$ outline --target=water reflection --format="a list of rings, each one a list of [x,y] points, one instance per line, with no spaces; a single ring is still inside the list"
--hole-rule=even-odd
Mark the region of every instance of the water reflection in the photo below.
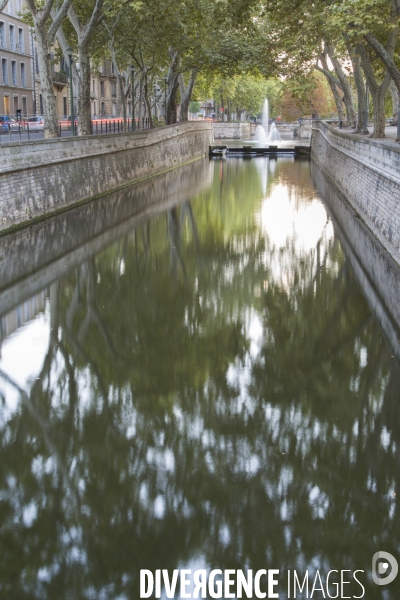
[[[372,556],[378,549],[396,553],[400,547],[397,502],[399,491],[399,367],[367,304],[328,215],[311,182],[308,161],[260,158],[250,161],[218,161],[190,167],[209,174],[208,185],[191,183],[187,190],[150,219],[139,219],[114,225],[125,197],[103,204],[110,217],[110,229],[101,227],[85,240],[84,229],[90,230],[89,204],[73,215],[81,224],[77,246],[70,245],[67,264],[59,247],[49,254],[43,237],[42,258],[27,258],[34,230],[27,236],[20,262],[28,273],[30,260],[42,278],[45,263],[51,266],[53,281],[46,289],[45,308],[38,305],[36,317],[9,335],[4,329],[0,364],[2,413],[0,424],[0,498],[1,594],[6,598],[137,598],[139,568],[270,568],[306,570],[363,569],[369,573]],[[22,300],[29,286],[13,280],[10,268],[1,289],[7,308],[11,297]],[[398,597],[399,586],[396,581],[383,592],[364,575],[368,599]],[[41,278],[27,276],[36,293]],[[16,238],[7,238],[8,249],[17,244]],[[55,232],[62,225],[52,219]]]

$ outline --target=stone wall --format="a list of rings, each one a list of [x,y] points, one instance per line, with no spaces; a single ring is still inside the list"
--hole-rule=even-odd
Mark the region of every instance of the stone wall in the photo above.
[[[4,231],[61,210],[78,203],[119,188],[145,177],[156,174],[208,154],[209,145],[212,141],[212,123],[188,123],[123,134],[117,134],[10,143],[0,144],[0,232]]]
[[[215,140],[228,139],[250,139],[251,134],[250,129],[250,123],[242,122],[231,123],[229,122],[213,122],[214,138]]]
[[[325,204],[343,248],[363,291],[365,297],[371,309],[396,355],[400,360],[400,280],[398,266],[385,250],[382,245],[358,217],[356,212],[327,177],[321,171],[316,165],[312,163],[311,168],[312,180]]]
[[[396,261],[400,265],[400,146],[394,143],[374,140],[340,131],[321,121],[313,123],[311,150],[312,158],[344,195],[355,209],[359,216],[382,243]]]

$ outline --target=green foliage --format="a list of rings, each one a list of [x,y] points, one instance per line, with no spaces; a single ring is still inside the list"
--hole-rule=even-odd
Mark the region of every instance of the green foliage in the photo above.
[[[189,103],[189,112],[193,114],[197,113],[200,111],[201,107],[201,103],[197,101],[193,100]]]
[[[194,94],[203,101],[213,97],[219,103],[223,102],[226,107],[228,99],[230,101],[231,111],[239,114],[245,111],[250,115],[256,116],[261,113],[265,98],[269,99],[271,116],[277,116],[279,113],[279,99],[282,87],[281,82],[277,79],[266,79],[259,74],[257,75],[241,73],[228,78],[216,75],[212,77],[205,77],[201,75],[197,78]]]

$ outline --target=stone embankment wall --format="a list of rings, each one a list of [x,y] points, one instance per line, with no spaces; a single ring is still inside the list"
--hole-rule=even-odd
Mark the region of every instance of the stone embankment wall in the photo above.
[[[0,144],[0,232],[4,231],[61,210],[78,203],[127,185],[148,176],[156,174],[208,154],[209,145],[212,141],[212,123],[188,123],[123,134],[117,134],[10,143]]]
[[[346,202],[338,190],[316,165],[312,163],[311,168],[312,180],[321,197],[324,201],[329,214],[333,222],[343,248],[363,291],[365,297],[371,309],[399,360],[400,358],[400,284],[399,269],[395,262],[388,254],[382,245],[366,226],[348,202]]]
[[[396,261],[400,265],[400,146],[394,143],[374,140],[340,131],[321,121],[315,121],[313,125],[311,152],[312,158],[349,201],[361,218],[386,248]]]
[[[214,136],[214,141],[221,140],[238,139],[251,141],[254,137],[258,123],[213,122]],[[308,121],[302,123],[301,126],[298,124],[283,123],[277,122],[276,124],[277,128],[281,135],[282,140],[297,138],[310,140],[311,136],[311,120]]]
[[[214,140],[229,139],[250,139],[251,133],[250,129],[251,125],[250,123],[243,122],[213,122]]]

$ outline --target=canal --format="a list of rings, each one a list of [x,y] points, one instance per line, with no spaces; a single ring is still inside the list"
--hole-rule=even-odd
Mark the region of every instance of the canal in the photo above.
[[[353,243],[372,243],[365,232],[344,235],[350,217],[345,215],[341,224],[326,197],[336,193],[304,157],[201,160],[77,208],[0,239],[0,304],[1,326],[0,389],[0,597],[12,600],[134,600],[139,598],[139,569],[207,569],[279,569],[279,598],[287,598],[287,571],[308,574],[310,595],[318,572],[322,581],[311,596],[297,590],[297,598],[335,597],[341,578],[348,582],[339,596],[389,600],[400,598],[399,578],[385,587],[371,582],[372,558],[377,550],[399,555],[400,431],[398,328],[383,290],[387,276],[398,282],[398,271],[377,252],[382,276],[366,277],[353,255]]]

